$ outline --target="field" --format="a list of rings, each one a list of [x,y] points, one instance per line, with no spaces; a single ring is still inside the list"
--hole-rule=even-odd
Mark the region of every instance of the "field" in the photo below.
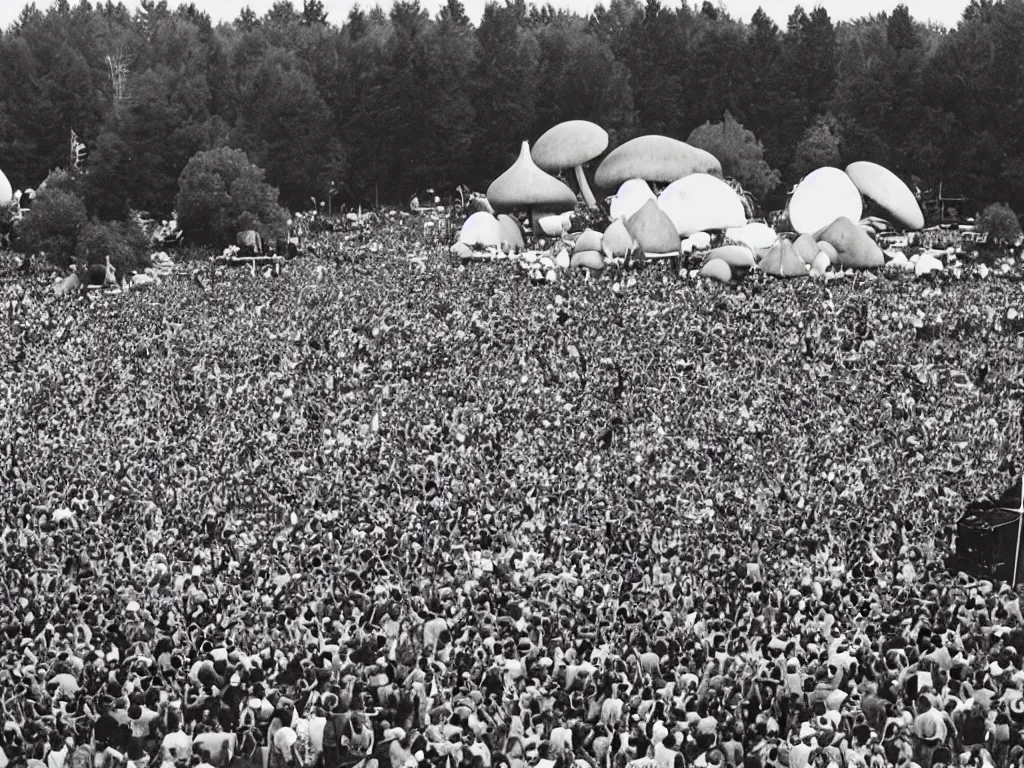
[[[76,302],[52,298],[42,277],[27,285],[5,275],[0,432],[4,503],[47,529],[59,509],[101,536],[70,539],[103,559],[114,542],[138,562],[152,555],[150,536],[164,536],[163,552],[170,560],[201,558],[185,534],[207,516],[235,522],[240,547],[271,555],[256,566],[261,579],[300,568],[295,554],[274,543],[331,529],[339,539],[382,531],[423,553],[447,551],[452,530],[496,543],[523,522],[545,531],[555,553],[595,547],[608,519],[616,525],[608,578],[626,575],[632,560],[618,554],[674,545],[693,554],[692,567],[702,571],[713,546],[743,561],[755,550],[851,559],[891,525],[906,525],[908,541],[938,558],[958,510],[980,493],[1001,490],[1021,449],[1024,344],[1020,274],[929,280],[868,275],[827,283],[750,278],[738,287],[720,287],[649,267],[611,291],[611,280],[572,276],[555,286],[531,284],[509,264],[457,266],[417,239],[417,230],[395,227],[360,245],[355,263],[299,259],[279,278],[252,277],[244,270],[220,274],[207,290],[186,275],[146,291]],[[767,566],[782,587],[805,570],[775,556]],[[404,569],[405,546],[379,550],[389,568]]]

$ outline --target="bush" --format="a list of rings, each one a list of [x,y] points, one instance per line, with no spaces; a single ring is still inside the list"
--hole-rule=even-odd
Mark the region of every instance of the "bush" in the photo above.
[[[75,189],[73,179],[63,171],[54,171],[48,178],[44,187],[38,193],[30,211],[18,228],[17,249],[27,254],[46,254],[50,262],[62,268],[69,266],[73,261],[80,233],[87,222],[85,203]]]
[[[287,213],[278,203],[278,190],[264,182],[264,171],[251,163],[244,151],[226,148],[199,152],[191,159],[179,177],[179,189],[177,200],[178,222],[188,239],[195,244],[223,246],[234,244],[238,232],[247,229],[259,231],[265,242],[273,242],[286,231]]]
[[[1018,217],[1006,204],[994,203],[987,206],[977,218],[976,227],[980,232],[988,233],[990,237],[999,240],[1015,240],[1022,232]]]
[[[37,195],[43,192],[51,192],[58,191],[70,193],[85,199],[83,175],[71,173],[61,168],[51,170],[46,179],[37,191]]]
[[[141,271],[150,265],[149,258],[149,242],[143,231],[134,221],[104,222],[94,219],[85,225],[79,235],[76,252],[79,260],[91,264],[95,263],[103,264],[108,254],[117,274],[119,281],[127,274],[133,271]]]

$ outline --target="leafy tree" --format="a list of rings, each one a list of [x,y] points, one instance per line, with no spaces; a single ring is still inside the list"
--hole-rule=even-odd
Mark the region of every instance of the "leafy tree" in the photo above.
[[[812,126],[808,128],[803,137],[797,146],[793,164],[793,178],[800,178],[819,167],[840,165],[840,139],[837,121],[830,115],[818,117]]]
[[[608,129],[613,145],[645,132],[681,137],[727,113],[762,141],[764,163],[792,177],[820,162],[878,161],[903,176],[919,176],[925,188],[943,183],[983,201],[1002,200],[1024,211],[1024,59],[1024,0],[971,0],[959,24],[951,31],[915,20],[905,6],[836,26],[822,7],[796,6],[782,30],[760,8],[745,25],[714,0],[668,7],[660,0],[607,0],[586,17],[539,0],[493,0],[477,25],[470,22],[463,0],[446,0],[432,18],[420,3],[404,0],[387,12],[379,5],[351,8],[340,27],[326,17],[327,0],[277,0],[262,18],[245,8],[233,23],[214,26],[197,2],[145,0],[131,7],[113,0],[53,0],[44,12],[28,2],[0,41],[0,159],[15,187],[36,186],[51,168],[66,164],[71,129],[91,148],[84,197],[90,216],[118,219],[131,207],[170,212],[180,172],[194,153],[229,143],[247,151],[290,205],[303,206],[334,182],[348,202],[403,201],[411,189],[462,182],[481,189],[514,159],[520,143],[564,119],[588,118]],[[125,63],[124,94],[116,99],[108,58]],[[835,116],[826,131],[815,121],[827,113]]]
[[[901,2],[893,11],[887,22],[887,39],[890,46],[899,53],[916,48],[921,43],[908,7]]]
[[[55,176],[52,186],[48,183],[38,193],[30,212],[25,218],[18,230],[18,249],[26,253],[39,254],[45,253],[48,259],[57,266],[65,267],[72,264],[79,236],[88,219],[84,202],[74,188],[71,178],[58,172]]]
[[[108,256],[114,268],[119,281],[129,272],[140,271],[149,265],[149,241],[139,225],[131,219],[121,221],[107,222],[94,219],[81,228],[76,243],[76,255],[78,260],[90,264],[103,264]]]
[[[983,210],[976,220],[976,226],[979,231],[986,233],[999,240],[1014,240],[1020,236],[1022,231],[1018,217],[1010,207],[1001,203],[992,203]]]
[[[266,169],[269,181],[280,188],[283,199],[290,205],[303,206],[311,195],[320,196],[325,191],[316,188],[324,156],[331,143],[330,113],[311,78],[300,70],[296,56],[283,52],[266,57],[247,86],[244,101],[259,108],[242,110],[235,128],[235,143],[245,148],[259,165]]]
[[[764,159],[764,149],[753,133],[735,120],[727,110],[721,123],[706,123],[693,130],[686,142],[709,152],[721,161],[724,176],[740,181],[745,189],[759,199],[763,198],[779,184],[781,177],[778,171],[772,169]]]
[[[536,105],[540,84],[537,74],[539,52],[534,35],[525,29],[525,7],[510,4],[503,7],[491,1],[485,7],[482,19],[476,31],[477,42],[482,59],[488,66],[478,68],[473,77],[471,90],[476,116],[473,144],[473,184],[482,186],[505,170],[517,156],[521,141],[536,134]]]
[[[234,22],[235,27],[246,32],[251,32],[259,25],[259,19],[255,12],[247,5],[240,11],[239,15]]]
[[[264,17],[264,21],[268,26],[286,29],[292,25],[296,24],[300,21],[301,17],[300,13],[296,10],[291,0],[276,0]]]
[[[303,0],[303,8],[301,14],[301,19],[303,24],[308,26],[317,25],[326,25],[328,14],[321,0]]]
[[[226,147],[199,153],[190,160],[180,176],[176,207],[179,223],[189,240],[198,244],[214,244],[223,246],[233,244],[239,230],[254,229],[259,231],[265,240],[272,241],[283,232],[286,225],[287,214],[278,203],[278,191],[264,181],[264,171],[251,163],[244,152]]]

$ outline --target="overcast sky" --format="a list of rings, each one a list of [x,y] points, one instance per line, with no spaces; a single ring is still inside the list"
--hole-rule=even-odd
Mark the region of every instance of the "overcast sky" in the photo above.
[[[891,11],[900,0],[806,0],[802,3],[807,10],[816,5],[824,6],[834,21],[845,20],[883,11]],[[969,0],[904,0],[915,19],[936,21],[948,27],[955,26]],[[797,4],[797,0],[725,0],[724,5],[731,15],[747,21],[759,5],[783,27],[789,14]],[[248,5],[260,15],[273,4],[273,0],[195,0],[197,6],[209,13],[215,21],[236,19],[240,9]],[[355,0],[325,0],[330,22],[339,23],[343,21]],[[0,26],[6,28],[18,15],[24,3],[20,0],[0,0]],[[553,0],[553,5],[573,9],[581,13],[590,12],[597,0]],[[475,22],[479,20],[486,0],[463,0],[469,15]],[[443,0],[421,0],[422,4],[433,12],[440,6]],[[50,0],[37,0],[36,5],[43,10],[50,5]],[[678,7],[680,0],[663,0],[668,7]],[[378,0],[362,0],[363,7],[372,7]],[[132,10],[138,5],[137,0],[124,0]],[[389,6],[392,0],[381,0],[381,6]],[[292,0],[300,8],[303,0]],[[170,5],[177,6],[177,0],[170,0]]]

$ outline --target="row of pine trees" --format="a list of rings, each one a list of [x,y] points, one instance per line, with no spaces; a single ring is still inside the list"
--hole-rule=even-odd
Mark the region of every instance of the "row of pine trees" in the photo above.
[[[614,143],[652,132],[686,140],[694,130],[729,118],[750,131],[762,147],[760,170],[735,169],[766,203],[779,200],[809,168],[866,159],[883,163],[923,190],[965,195],[981,203],[999,201],[1024,208],[1024,0],[971,0],[955,30],[920,23],[901,5],[891,13],[838,24],[821,8],[795,8],[782,29],[760,10],[745,24],[710,2],[669,9],[656,0],[609,0],[587,17],[514,0],[489,3],[478,24],[471,23],[460,0],[451,0],[433,16],[415,0],[398,0],[389,10],[355,7],[345,19],[330,19],[318,1],[279,2],[262,18],[246,9],[231,23],[216,24],[191,4],[172,8],[163,0],[145,0],[134,14],[121,3],[58,0],[44,13],[30,3],[0,39],[0,163],[16,188],[37,186],[52,168],[67,165],[71,130],[86,142],[93,214],[119,218],[130,208],[165,214],[173,207],[179,173],[197,151],[225,145],[243,149],[294,210],[337,190],[334,203],[400,202],[430,187],[446,193],[460,183],[481,190],[513,160],[523,139],[532,140],[555,122],[581,117],[606,127]]]

